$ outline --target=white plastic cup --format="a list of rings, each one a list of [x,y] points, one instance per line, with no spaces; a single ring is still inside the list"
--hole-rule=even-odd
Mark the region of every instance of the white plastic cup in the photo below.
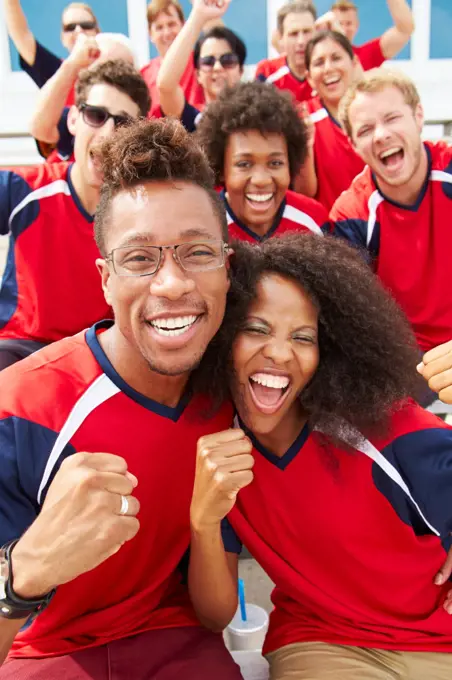
[[[269,620],[268,613],[262,608],[257,605],[246,603],[247,620],[243,622],[239,606],[226,631],[230,649],[236,651],[261,651],[268,628]]]

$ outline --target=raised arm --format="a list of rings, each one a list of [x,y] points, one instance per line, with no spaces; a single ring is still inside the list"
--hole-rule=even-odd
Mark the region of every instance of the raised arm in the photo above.
[[[307,128],[308,136],[308,153],[305,161],[301,167],[293,183],[293,188],[296,192],[312,198],[316,196],[318,189],[318,180],[315,165],[314,151],[315,135],[315,125],[310,115],[305,102],[301,102],[297,106],[298,111]]]
[[[189,60],[192,56],[192,51],[201,32],[207,22],[220,19],[224,14],[231,0],[194,0],[193,9],[188,19],[171,45],[162,62],[157,79],[157,84],[159,91],[161,108],[163,113],[168,116],[181,117],[185,104],[185,95],[179,83]]]
[[[34,65],[36,53],[36,40],[28,25],[27,21],[19,0],[3,0],[4,4],[4,11],[7,30],[10,37],[23,60],[31,66]]]
[[[415,26],[412,12],[406,0],[387,0],[388,7],[392,17],[394,25],[390,28],[381,36],[380,45],[383,54],[386,59],[391,59],[399,53],[408,42],[414,30]]]
[[[37,98],[34,112],[30,121],[29,128],[30,133],[36,140],[51,144],[57,144],[59,137],[58,124],[64,109],[67,98],[81,70],[91,65],[100,56],[100,50],[95,38],[80,35],[72,52],[69,56],[61,65],[53,77],[49,79],[39,92]]]
[[[239,490],[251,483],[253,476],[251,471],[254,461],[251,455],[252,445],[240,429],[226,431],[201,438],[198,443],[196,474],[190,515],[192,536],[190,551],[189,580],[189,590],[193,605],[200,621],[207,627],[215,631],[221,631],[228,625],[237,608],[238,555],[225,550],[221,529],[222,521],[234,506]]]

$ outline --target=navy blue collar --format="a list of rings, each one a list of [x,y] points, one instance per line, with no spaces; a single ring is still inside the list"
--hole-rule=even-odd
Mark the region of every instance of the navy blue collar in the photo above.
[[[322,100],[320,100],[323,108],[326,110],[330,119],[333,123],[334,124],[342,130],[344,130],[343,129],[340,123],[330,112],[325,104]]]
[[[426,194],[429,186],[432,167],[432,160],[430,148],[424,142],[424,147],[427,153],[428,165],[427,173],[424,182],[417,198],[414,204],[408,205],[399,203],[388,197],[379,189],[377,178],[372,171],[372,179],[378,191],[385,201],[401,209],[414,212],[418,210]]]
[[[225,208],[229,215],[237,226],[257,242],[262,242],[268,239],[272,236],[279,226],[286,206],[286,199],[284,198],[276,214],[272,225],[268,231],[262,236],[261,236],[253,231],[242,222],[239,219],[234,213],[227,200],[225,189],[220,194],[225,204]]]
[[[104,372],[108,377],[120,390],[137,403],[160,416],[167,418],[175,422],[179,419],[190,400],[190,396],[187,390],[176,407],[169,407],[153,400],[143,395],[135,390],[123,380],[114,368],[101,346],[97,335],[97,331],[110,328],[114,324],[114,320],[104,320],[97,323],[86,331],[86,341],[94,356]]]
[[[238,416],[239,425],[250,439],[255,449],[260,453],[271,463],[281,470],[285,470],[286,468],[301,450],[308,438],[310,433],[310,429],[308,423],[305,423],[296,439],[285,453],[281,457],[277,456],[266,448],[259,442],[251,431],[247,428]]]
[[[300,83],[304,83],[306,81],[306,77],[301,78],[299,77],[293,72],[292,71],[288,63],[288,60],[286,56],[285,60],[287,68],[288,68],[291,75],[296,81]]]
[[[71,179],[71,174],[74,163],[71,163],[68,168],[67,175],[67,180],[71,195],[77,208],[84,218],[90,223],[94,222],[94,215],[92,215],[86,211],[81,202],[79,197],[76,192],[75,188]]]

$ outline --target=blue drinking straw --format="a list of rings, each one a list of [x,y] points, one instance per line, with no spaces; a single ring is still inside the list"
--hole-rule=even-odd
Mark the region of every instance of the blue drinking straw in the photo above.
[[[245,590],[244,583],[243,579],[239,578],[238,581],[238,590],[239,602],[242,622],[247,622],[246,602],[245,597]]]

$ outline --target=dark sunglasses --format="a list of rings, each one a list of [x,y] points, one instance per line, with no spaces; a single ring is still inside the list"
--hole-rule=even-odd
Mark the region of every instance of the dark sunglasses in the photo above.
[[[213,68],[218,61],[223,69],[229,69],[235,67],[239,63],[239,59],[236,53],[230,52],[222,55],[218,58],[212,55],[206,56],[199,59],[199,67],[205,70],[209,70]]]
[[[95,128],[102,127],[110,118],[113,119],[115,128],[130,124],[134,121],[134,118],[128,115],[113,115],[106,108],[86,104],[82,104],[78,107],[82,113],[84,122],[90,126]]]
[[[63,25],[63,32],[74,32],[77,27],[79,27],[83,30],[94,30],[96,27],[96,22],[92,21],[82,21],[78,22],[70,23]]]

